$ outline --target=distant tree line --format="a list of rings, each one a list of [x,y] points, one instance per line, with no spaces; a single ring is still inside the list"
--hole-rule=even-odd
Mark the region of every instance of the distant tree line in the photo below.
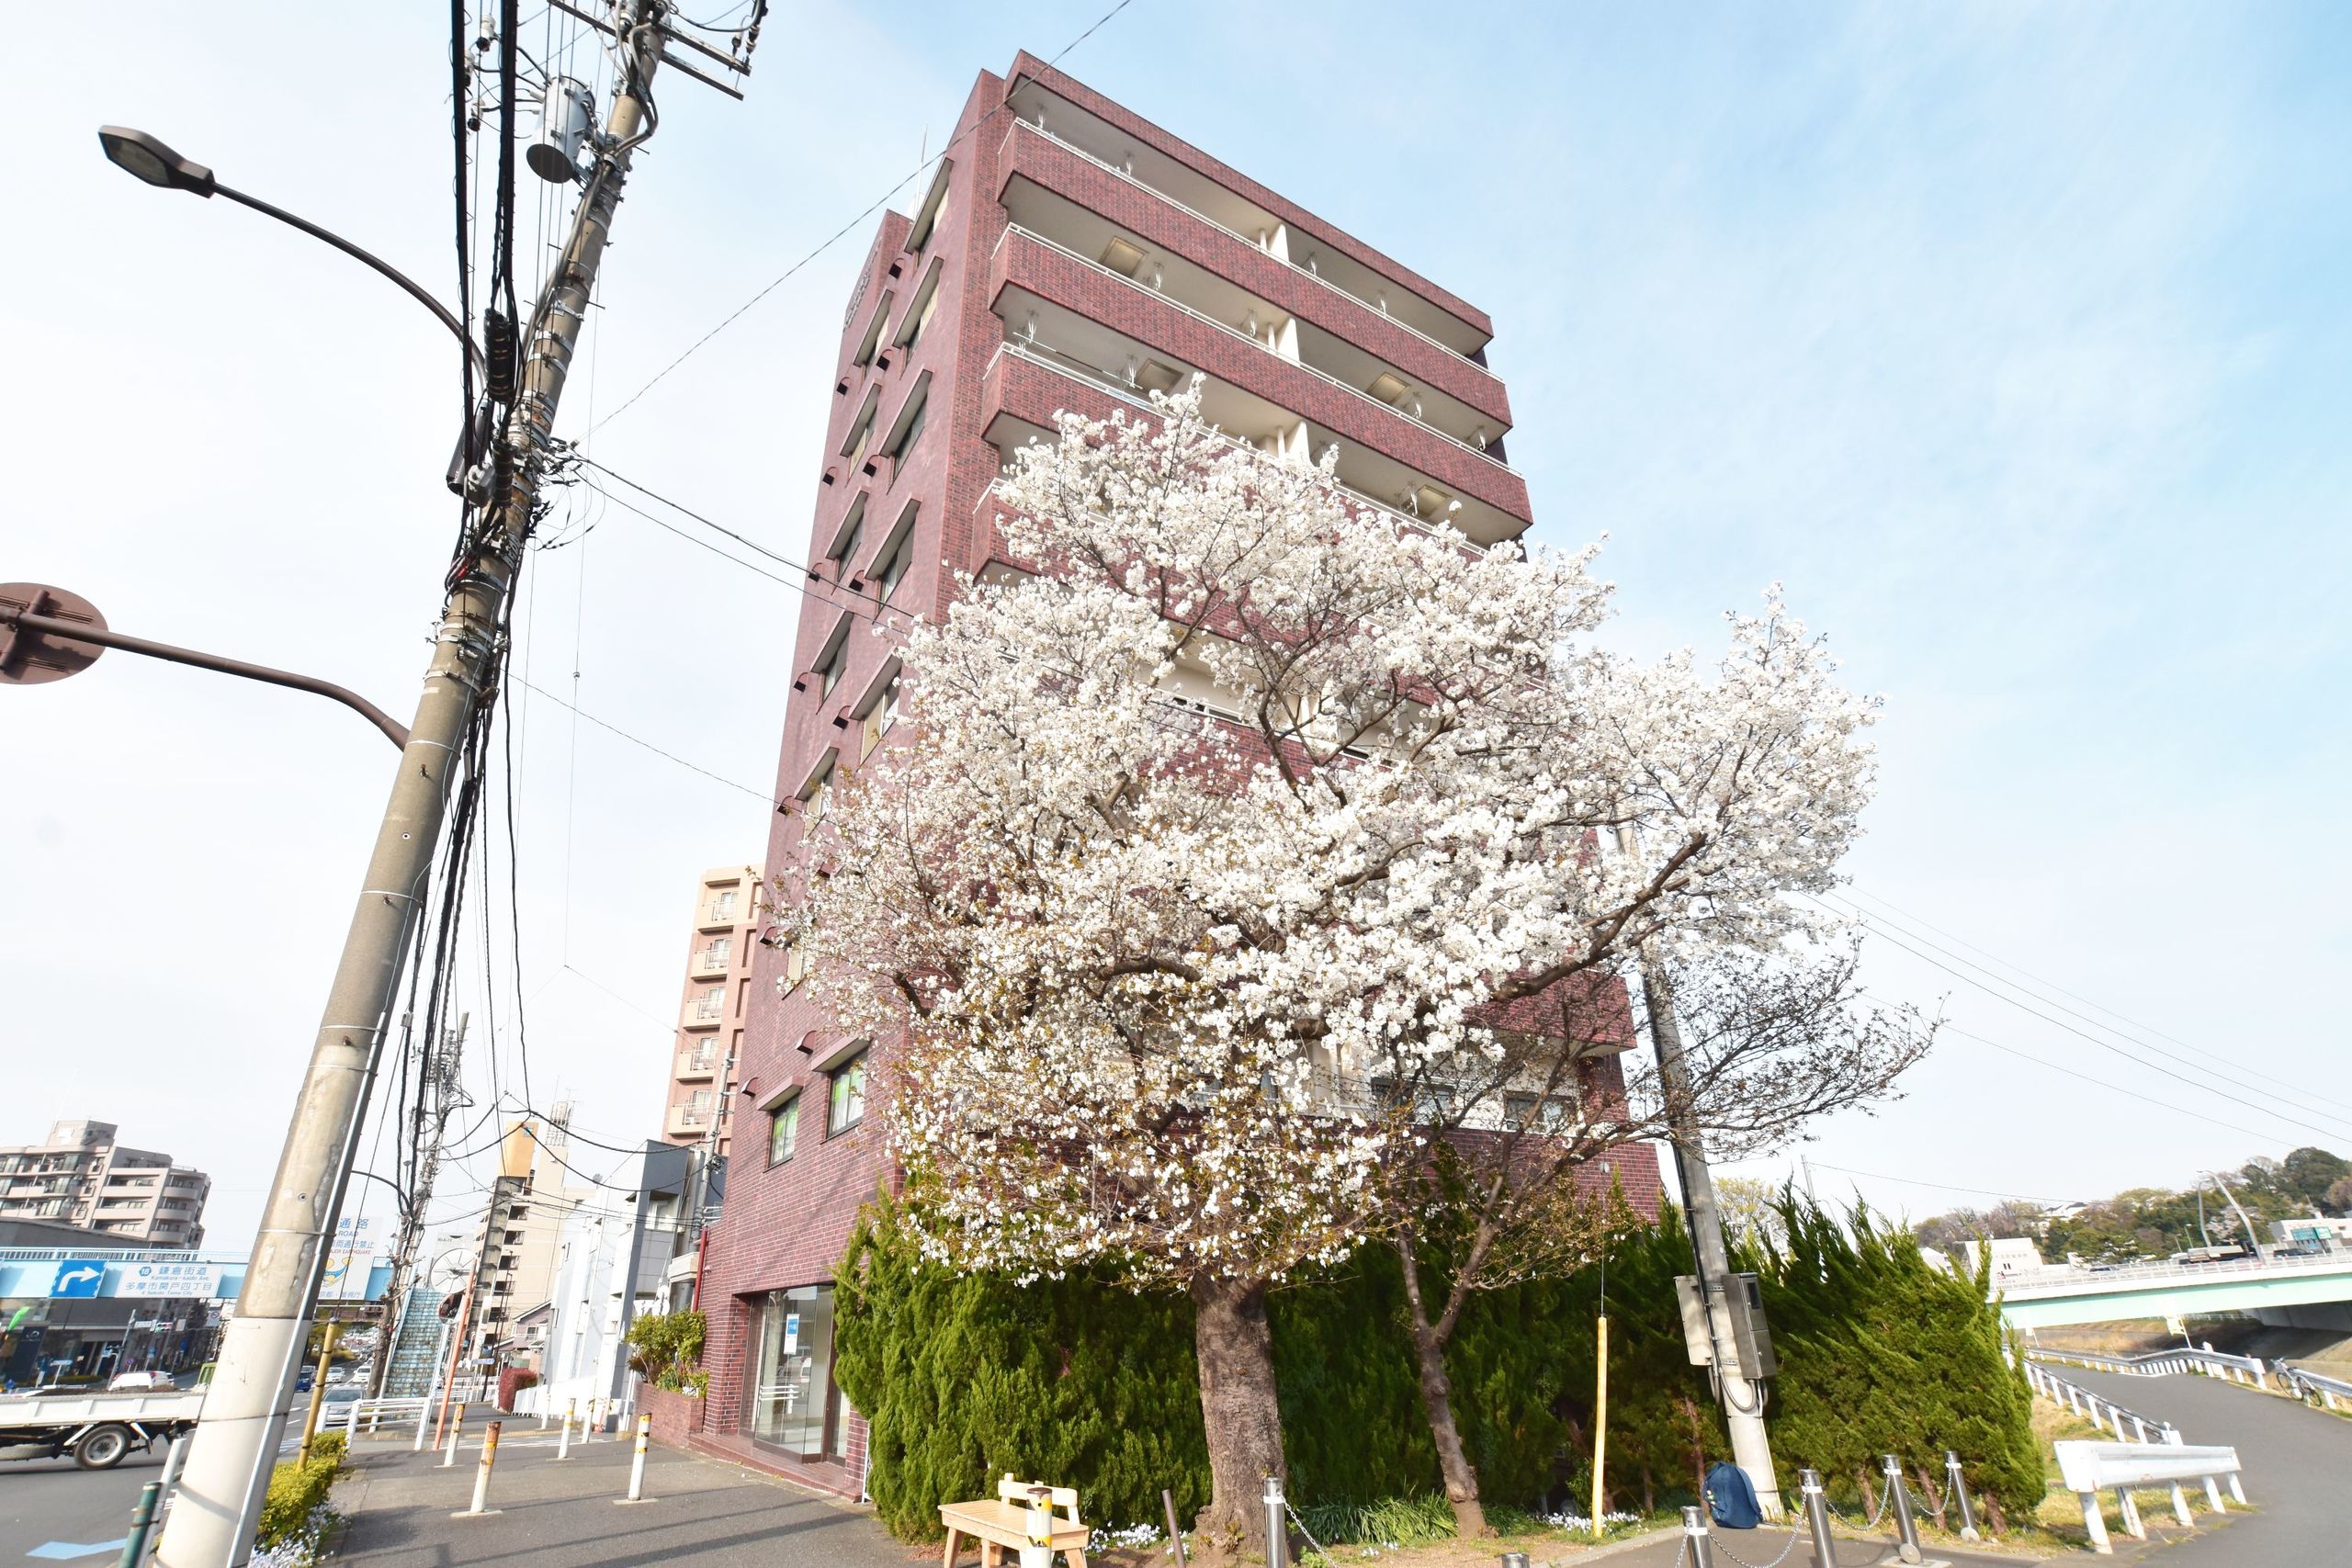
[[[2245,1241],[2244,1226],[2211,1182],[2181,1190],[2132,1188],[2087,1204],[2073,1214],[2047,1214],[2036,1204],[2010,1201],[1988,1209],[1959,1208],[1915,1224],[1911,1229],[1921,1244],[1948,1249],[1978,1237],[2036,1237],[2045,1257],[2054,1260],[2071,1255],[2097,1262],[2160,1257],[2198,1246]],[[2352,1213],[2352,1161],[2320,1147],[2298,1147],[2280,1160],[2260,1156],[2221,1176],[2266,1243],[2270,1240],[2270,1221],[2310,1214],[2315,1209],[2332,1217]]]

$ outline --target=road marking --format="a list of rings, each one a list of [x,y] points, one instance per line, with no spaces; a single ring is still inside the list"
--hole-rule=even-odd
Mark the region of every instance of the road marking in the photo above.
[[[108,1542],[84,1544],[57,1541],[47,1542],[26,1553],[29,1558],[65,1560],[119,1551],[126,1545],[128,1538],[122,1538]]]

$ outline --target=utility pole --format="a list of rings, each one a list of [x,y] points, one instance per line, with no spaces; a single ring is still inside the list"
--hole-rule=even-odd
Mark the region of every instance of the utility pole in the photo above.
[[[554,420],[634,150],[649,136],[645,89],[664,56],[662,0],[629,0],[617,32],[633,67],[621,73],[568,241],[542,289],[525,344],[519,388],[499,441],[498,482],[474,521],[453,572],[435,649],[264,1212],[243,1284],[157,1555],[164,1568],[241,1568],[248,1560],[331,1235],[345,1190],[408,944],[417,928],[464,739],[495,684],[504,614],[522,560]]]
[[[1778,1519],[1783,1511],[1763,1414],[1766,1386],[1739,1365],[1736,1340],[1722,1319],[1727,1292],[1736,1288],[1717,1201],[1690,1094],[1684,1048],[1675,1010],[1671,978],[1654,943],[1645,942],[1640,948],[1638,969],[1667,1112],[1678,1175],[1690,1224],[1700,1274],[1699,1285],[1713,1353],[1712,1369],[1736,1462],[1748,1477],[1766,1517]],[[1630,856],[1635,848],[1631,828],[1618,829],[1620,848]]]
[[[470,1013],[461,1013],[456,1029],[446,1032],[437,1049],[427,1040],[419,1065],[419,1101],[411,1135],[418,1150],[387,1290],[390,1325],[377,1356],[370,1396],[381,1398],[401,1329],[404,1324],[414,1264],[445,1145],[448,1121],[457,1110],[471,1102],[462,1095],[458,1074]],[[433,1125],[429,1143],[424,1136],[428,1118]]]
[[[2209,1173],[2216,1187],[2237,1215],[2246,1233],[2253,1256],[2258,1259],[2262,1257],[2261,1243],[2252,1219],[2217,1171]]]

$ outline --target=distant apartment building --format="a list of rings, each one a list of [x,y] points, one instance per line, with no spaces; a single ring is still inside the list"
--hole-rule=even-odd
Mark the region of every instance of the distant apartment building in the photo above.
[[[203,1243],[202,1215],[211,1179],[199,1170],[175,1165],[168,1154],[128,1147],[116,1143],[117,1124],[87,1120],[59,1121],[42,1145],[0,1148],[0,1219],[51,1221],[161,1247],[196,1249]]]
[[[559,1237],[568,1215],[595,1196],[598,1190],[570,1171],[569,1105],[559,1105],[548,1118],[520,1120],[510,1123],[503,1144],[499,1176],[494,1179],[476,1247],[475,1295],[468,1335],[479,1362],[535,1367],[536,1348],[520,1330],[518,1319],[548,1300],[560,1257]]]
[[[704,1145],[718,1157],[727,1155],[729,1133],[729,1100],[741,1058],[752,971],[752,955],[757,941],[762,873],[755,867],[743,865],[707,870],[699,878],[680,1012],[665,1096],[662,1139],[674,1145]]]

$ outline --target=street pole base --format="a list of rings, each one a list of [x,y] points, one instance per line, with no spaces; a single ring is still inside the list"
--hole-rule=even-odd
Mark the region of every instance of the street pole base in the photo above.
[[[612,1500],[616,1506],[631,1506],[652,1503],[661,1500],[652,1497],[628,1498],[625,1497]]]
[[[453,1518],[462,1518],[494,1517],[503,1512],[498,1509],[471,1510],[456,1511],[449,1516]]]

